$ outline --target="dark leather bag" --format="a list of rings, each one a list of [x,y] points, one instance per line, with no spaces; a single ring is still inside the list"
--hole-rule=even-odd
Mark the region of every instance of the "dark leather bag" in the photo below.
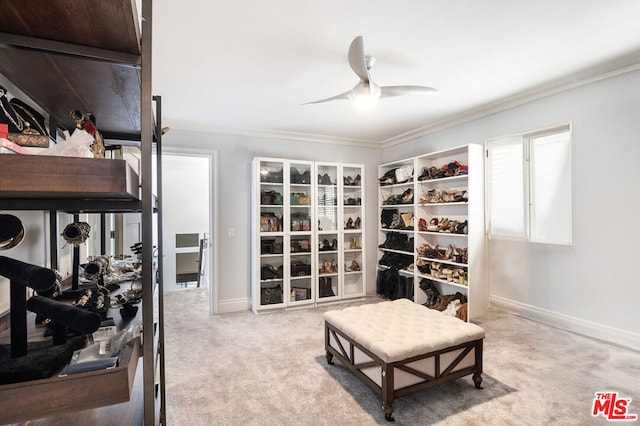
[[[261,287],[261,305],[265,305],[282,303],[283,299],[283,292],[282,287],[279,283],[277,286],[271,287]]]

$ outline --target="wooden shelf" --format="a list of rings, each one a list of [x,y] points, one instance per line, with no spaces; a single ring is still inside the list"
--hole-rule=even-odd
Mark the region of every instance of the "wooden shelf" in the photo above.
[[[139,177],[124,160],[43,156],[37,155],[0,155],[0,180],[2,184],[0,191],[0,199],[102,199],[117,199],[138,200],[139,190]]]
[[[125,135],[133,140],[132,136],[139,136],[141,128],[140,115],[141,80],[140,71],[140,27],[134,0],[91,1],[59,0],[44,2],[37,0],[5,0],[0,17],[0,42],[19,49],[0,49],[0,72],[51,115],[66,129],[71,130],[76,127],[69,115],[70,110],[77,109],[92,113],[96,118],[98,128],[105,139]]]
[[[73,411],[84,410],[129,401],[131,394],[137,366],[141,351],[140,338],[135,338],[122,350],[119,366],[110,369],[83,373],[61,377],[56,376],[51,378],[11,384],[0,386],[0,399],[3,405],[3,409],[0,413],[0,424],[6,424],[15,423],[27,420],[67,413]]]

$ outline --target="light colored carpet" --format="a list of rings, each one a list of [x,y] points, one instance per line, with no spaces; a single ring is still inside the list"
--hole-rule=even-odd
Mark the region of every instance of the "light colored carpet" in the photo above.
[[[165,297],[165,338],[167,421],[168,426],[192,425],[368,425],[385,424],[380,398],[338,362],[331,366],[325,362],[323,314],[326,310],[341,309],[343,305],[259,315],[247,312],[209,316],[206,289],[175,290]],[[485,328],[483,390],[476,390],[468,377],[394,401],[394,415],[397,425],[602,425],[608,423],[602,416],[595,418],[590,415],[594,396],[597,391],[618,391],[621,397],[631,398],[630,413],[640,414],[640,353],[624,349],[540,324],[499,311],[492,309],[476,323]]]

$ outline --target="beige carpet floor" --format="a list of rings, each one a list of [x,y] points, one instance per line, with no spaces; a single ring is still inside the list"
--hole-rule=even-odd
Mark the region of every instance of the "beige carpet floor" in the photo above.
[[[168,426],[195,425],[367,425],[386,424],[380,406],[380,399],[365,385],[337,362],[333,365],[326,364],[322,313],[330,309],[339,309],[342,305],[261,315],[245,312],[209,316],[206,290],[189,288],[172,292],[165,297],[165,333],[167,422]],[[483,389],[477,391],[468,377],[394,401],[394,415],[397,425],[602,425],[609,423],[601,416],[592,418],[591,411],[595,393],[601,391],[617,391],[621,397],[632,398],[629,413],[640,414],[640,353],[553,328],[490,308],[488,313],[476,322],[485,329]]]

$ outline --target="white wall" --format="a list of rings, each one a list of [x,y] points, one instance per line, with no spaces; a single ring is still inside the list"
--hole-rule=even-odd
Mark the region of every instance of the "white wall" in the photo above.
[[[439,132],[384,150],[384,161],[469,143],[482,143],[489,138],[532,130],[571,120],[573,127],[573,247],[566,247],[503,241],[491,241],[489,247],[489,278],[492,303],[528,316],[601,338],[640,349],[640,323],[637,312],[640,305],[640,279],[635,268],[640,229],[636,221],[640,207],[640,168],[637,163],[640,159],[640,72],[636,71],[563,92],[502,112]]]

